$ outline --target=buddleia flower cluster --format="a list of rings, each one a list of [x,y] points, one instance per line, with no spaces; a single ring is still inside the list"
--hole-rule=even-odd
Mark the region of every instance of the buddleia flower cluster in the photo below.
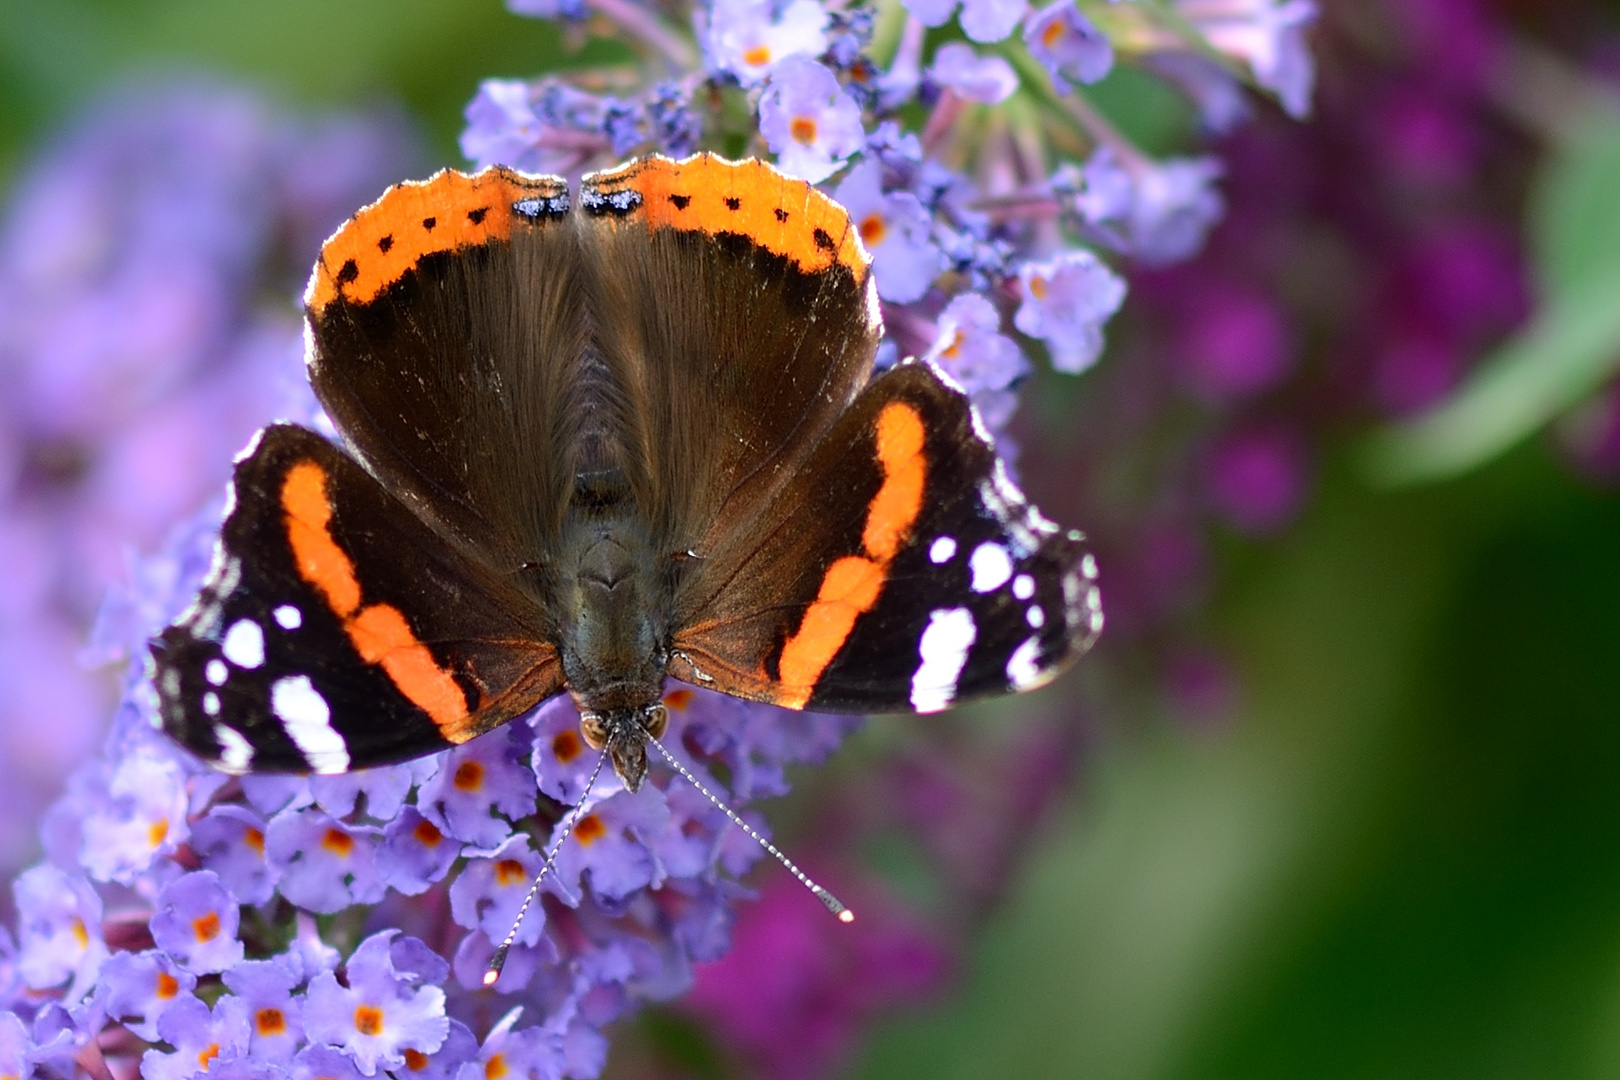
[[[101,754],[79,768],[44,819],[44,859],[15,878],[14,933],[0,931],[0,1076],[592,1078],[602,1072],[609,1024],[651,1001],[671,1000],[692,986],[695,965],[721,959],[760,849],[691,786],[655,765],[650,783],[629,792],[605,771],[587,793],[593,758],[566,697],[444,755],[343,777],[229,777],[211,771],[157,731],[143,643],[194,596],[217,542],[220,500],[175,525],[158,555],[134,563],[103,609],[95,653],[128,663]],[[496,163],[575,177],[644,151],[767,155],[848,206],[873,260],[888,333],[880,363],[927,354],[968,389],[992,430],[1003,436],[1033,351],[1061,371],[1091,366],[1124,295],[1118,259],[1164,263],[1192,254],[1220,213],[1219,163],[1209,158],[1155,160],[1130,143],[1087,101],[1084,88],[1129,62],[1188,94],[1211,129],[1234,125],[1250,106],[1240,88],[1258,86],[1296,115],[1308,107],[1311,73],[1301,36],[1314,11],[1302,0],[1166,0],[1034,7],[1002,0],[875,9],[813,1],[721,0],[686,10],[607,0],[513,1],[513,10],[619,36],[638,54],[645,77],[609,95],[600,80],[487,81],[469,107],[462,147],[475,166]],[[201,221],[197,188],[213,183],[227,154],[204,155],[172,176],[151,161],[78,157],[58,170],[55,182],[122,186],[148,178],[156,195],[108,225],[109,236],[184,281],[214,287],[163,327],[210,326],[265,294],[264,264],[307,266],[322,230],[378,193],[405,168],[357,131],[318,168],[293,168],[309,146],[289,134],[266,150],[257,175],[326,178],[319,193],[289,189],[221,203],[219,216]],[[787,767],[823,761],[857,721],[758,706],[671,684],[666,747],[764,835],[757,802],[788,791]],[[112,351],[128,382],[200,409],[197,429],[234,445],[152,453],[152,461],[217,461],[222,469],[245,431],[276,417],[332,432],[299,379],[294,283],[262,340],[276,391],[197,391],[192,368],[164,369],[174,350]],[[20,251],[58,258],[45,282],[79,287],[77,325],[112,330],[166,309],[131,285],[127,296],[53,245],[62,233],[22,211]],[[580,808],[498,982],[483,987],[483,972],[569,813]],[[907,973],[895,986],[927,983],[938,971],[926,944],[898,935],[870,954]],[[61,343],[41,339],[8,343],[6,371],[58,371],[40,359]],[[230,369],[239,332],[201,339],[194,370]],[[170,144],[189,139],[185,107],[170,101],[128,106],[171,118]],[[116,111],[97,139],[140,140],[151,132]],[[304,233],[278,226],[273,210],[319,205]],[[174,217],[197,226],[161,248],[152,238]],[[772,892],[771,910],[815,901]]]

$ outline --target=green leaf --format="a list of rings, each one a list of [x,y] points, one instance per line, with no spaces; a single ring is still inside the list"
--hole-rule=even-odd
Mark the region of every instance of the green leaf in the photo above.
[[[1620,368],[1620,114],[1607,111],[1594,115],[1579,135],[1557,149],[1531,193],[1528,221],[1539,300],[1530,324],[1488,357],[1449,400],[1423,416],[1376,433],[1365,448],[1364,466],[1374,481],[1397,485],[1439,480],[1457,475],[1491,460],[1589,396]]]

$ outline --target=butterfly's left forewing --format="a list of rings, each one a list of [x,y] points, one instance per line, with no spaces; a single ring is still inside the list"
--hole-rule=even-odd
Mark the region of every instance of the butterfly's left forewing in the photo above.
[[[348,456],[313,432],[288,424],[267,428],[238,463],[215,562],[195,604],[151,644],[153,674],[163,726],[176,739],[228,771],[336,772],[399,761],[455,745],[520,714],[562,688],[562,668],[532,605],[514,586],[458,553]]]
[[[795,707],[847,711],[938,711],[960,700],[1037,686],[1054,676],[1088,649],[1103,624],[1095,565],[1079,533],[1059,529],[1032,508],[1005,471],[965,396],[927,363],[913,361],[898,366],[870,383],[752,530],[735,534],[704,557],[683,588],[671,672],[680,678],[744,697]]]

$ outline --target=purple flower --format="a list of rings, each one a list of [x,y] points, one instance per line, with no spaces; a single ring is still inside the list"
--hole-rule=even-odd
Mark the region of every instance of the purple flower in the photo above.
[[[102,966],[99,976],[96,1001],[108,1017],[121,1023],[136,1035],[150,1042],[158,1041],[157,1020],[175,1003],[190,996],[196,984],[196,976],[180,967],[163,951],[149,950],[141,953],[114,952]]]
[[[351,1055],[360,1071],[370,1077],[380,1068],[392,1070],[405,1065],[407,1050],[428,1056],[443,1044],[448,1033],[444,991],[436,985],[423,985],[420,976],[397,969],[389,946],[399,931],[386,929],[364,940],[346,962],[347,986],[341,985],[331,972],[322,972],[310,981],[305,1008],[305,1030],[311,1042],[339,1048]]]
[[[960,42],[950,42],[940,47],[935,56],[930,72],[936,82],[952,91],[965,100],[988,105],[1000,104],[1018,90],[1019,80],[1011,65],[1001,56],[979,56],[971,46]]]
[[[240,915],[238,902],[211,871],[203,870],[183,875],[170,883],[158,894],[157,907],[149,922],[155,943],[187,970],[195,974],[221,972],[240,962],[244,954],[243,944],[237,939]]]
[[[1212,450],[1207,463],[1209,496],[1216,511],[1236,530],[1253,536],[1276,532],[1295,518],[1303,501],[1306,487],[1305,453],[1298,437],[1278,427],[1256,427],[1231,434]]]
[[[1000,332],[1001,314],[990,301],[978,293],[964,293],[953,298],[939,317],[937,336],[927,356],[958,383],[971,397],[986,392],[1005,390],[1029,373],[1029,363],[1015,341]]]
[[[825,9],[815,0],[795,0],[780,8],[766,0],[715,0],[709,15],[708,32],[704,41],[708,62],[713,69],[733,75],[745,86],[756,86],[765,79],[773,65],[787,57],[814,58],[827,50],[828,40],[825,32],[829,18]]]
[[[148,1049],[141,1059],[141,1075],[148,1080],[185,1080],[203,1073],[218,1075],[221,1066],[235,1062],[247,1053],[250,1040],[250,1025],[245,1004],[238,998],[228,995],[219,999],[212,1010],[201,1000],[187,995],[160,1016],[156,1026],[161,1039],[174,1047],[173,1052]]]
[[[399,1080],[455,1080],[462,1066],[479,1058],[479,1042],[466,1025],[451,1018],[445,1040],[431,1055],[408,1049],[405,1054],[406,1062],[404,1068],[394,1073]]]
[[[338,822],[317,809],[284,810],[269,822],[265,841],[268,860],[280,873],[279,890],[292,903],[317,913],[331,913],[356,903],[375,903],[387,891],[376,864],[376,851],[382,839],[381,829]]]
[[[1071,92],[1073,84],[1096,82],[1106,75],[1113,65],[1113,49],[1110,42],[1076,7],[1073,0],[1061,0],[1037,12],[1025,25],[1023,39],[1031,55],[1046,67],[1056,89],[1061,93]]]
[[[858,104],[840,88],[833,73],[815,61],[791,56],[773,67],[769,82],[759,102],[760,131],[784,172],[814,183],[828,178],[849,156],[860,150],[865,138]]]
[[[536,806],[536,784],[534,772],[522,762],[529,753],[527,724],[509,724],[445,753],[437,773],[418,791],[417,806],[426,817],[448,835],[480,847],[494,848],[513,832],[510,821],[492,815],[497,812],[512,820],[532,815]]]
[[[536,1080],[560,1080],[567,1064],[561,1038],[558,1033],[538,1027],[512,1030],[524,1011],[520,1007],[512,1010],[494,1025],[477,1053],[476,1062],[467,1064],[462,1071],[462,1080],[500,1080],[507,1077],[530,1077]],[[587,1070],[569,1070],[569,1076],[593,1076],[599,1074],[600,1068]]]
[[[879,297],[894,303],[909,303],[921,298],[944,268],[943,255],[930,238],[931,217],[918,198],[908,191],[884,193],[882,164],[869,158],[853,167],[834,191],[834,198],[848,210],[865,246],[872,256]]]
[[[480,168],[500,164],[532,172],[577,174],[587,159],[610,148],[611,141],[604,131],[605,99],[576,89],[553,77],[534,85],[515,80],[485,80],[465,111],[467,125],[460,138],[462,153]]]
[[[649,783],[634,793],[624,791],[593,801],[588,812],[581,816],[555,858],[555,872],[559,883],[577,895],[584,875],[589,873],[592,894],[609,902],[620,900],[641,888],[657,885],[665,875],[650,851],[651,845],[666,829],[670,814],[662,792]],[[552,843],[556,842],[561,830],[561,822],[553,831]]]
[[[225,985],[246,1005],[250,1026],[250,1048],[255,1059],[272,1061],[282,1064],[290,1062],[303,1041],[302,1004],[291,992],[304,982],[303,965],[297,953],[282,953],[265,960],[246,961],[223,973]]]
[[[581,19],[587,14],[587,8],[584,0],[507,0],[507,8],[516,14],[545,19]]]
[[[214,872],[225,886],[243,904],[261,904],[274,894],[277,878],[275,869],[266,858],[266,825],[263,819],[245,806],[225,804],[214,807],[192,827],[191,842],[204,867]]]
[[[960,22],[963,31],[971,40],[982,43],[998,42],[1010,35],[1029,8],[1024,0],[960,0],[962,7]],[[959,0],[905,0],[904,7],[925,26],[936,27],[944,25],[956,10]]]
[[[1224,213],[1224,202],[1212,185],[1223,169],[1215,158],[1173,158],[1158,163],[1144,157],[1122,161],[1109,146],[1101,146],[1081,170],[1082,186],[1074,201],[1082,218],[1106,244],[1153,266],[1185,260],[1200,249],[1209,230]]]
[[[1304,39],[1304,31],[1318,16],[1315,0],[1171,0],[1178,13],[1202,33],[1213,48],[1248,65],[1259,85],[1273,92],[1289,114],[1299,120],[1309,114],[1315,67]]]
[[[187,838],[185,773],[165,747],[139,750],[115,762],[103,796],[82,811],[82,839],[81,863],[95,879],[129,884],[161,852],[173,851],[175,845]]]
[[[1216,283],[1184,305],[1184,324],[1178,335],[1179,366],[1183,379],[1194,393],[1210,403],[1232,403],[1260,393],[1279,383],[1293,367],[1295,347],[1290,328],[1276,303],[1257,291]]]
[[[413,787],[431,777],[437,768],[438,756],[431,756],[393,766],[387,766],[334,775],[316,775],[309,778],[311,792],[316,804],[335,818],[345,818],[356,812],[358,800],[364,796],[364,812],[374,819],[387,820],[395,816]]]
[[[449,888],[451,915],[458,925],[483,932],[491,941],[501,941],[512,926],[531,885],[542,866],[542,856],[535,851],[527,835],[519,833],[509,838],[498,848],[481,857],[472,858]],[[545,923],[544,905],[533,904],[524,919],[515,941],[525,945],[535,945],[540,939]]]
[[[418,895],[447,874],[461,852],[461,844],[447,836],[413,806],[405,806],[385,825],[383,843],[377,854],[377,865],[388,886],[405,895]]]
[[[50,864],[31,867],[12,883],[19,930],[17,969],[25,985],[35,989],[52,988],[72,977],[65,999],[72,1002],[87,994],[108,951],[101,930],[102,901],[86,879],[70,875]]]
[[[288,1073],[295,1080],[362,1080],[367,1075],[361,1072],[349,1054],[329,1046],[311,1045],[299,1051],[288,1067]],[[415,1078],[416,1073],[404,1073]]]
[[[1017,330],[1046,342],[1054,368],[1074,374],[1084,370],[1094,363],[1102,348],[1101,325],[1120,307],[1125,295],[1125,283],[1089,251],[1066,251],[1047,263],[1025,263],[1018,275],[1023,299],[1013,319]]]

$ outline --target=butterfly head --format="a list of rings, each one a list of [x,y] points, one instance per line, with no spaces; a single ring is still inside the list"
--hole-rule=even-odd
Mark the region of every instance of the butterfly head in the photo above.
[[[668,724],[668,711],[661,701],[646,707],[597,711],[585,709],[580,715],[581,732],[588,745],[609,755],[616,773],[627,790],[634,792],[638,790],[647,772],[646,737],[661,738]]]

